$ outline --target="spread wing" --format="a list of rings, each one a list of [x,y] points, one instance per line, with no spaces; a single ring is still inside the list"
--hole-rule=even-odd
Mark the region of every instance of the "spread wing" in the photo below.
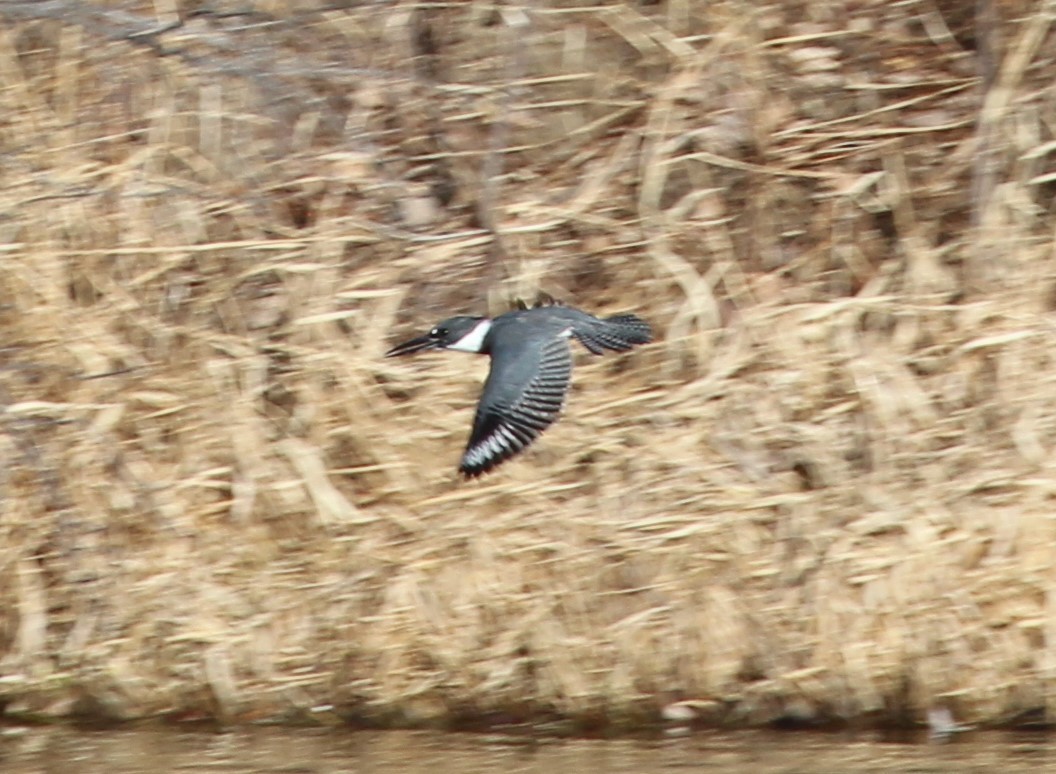
[[[553,336],[531,345],[528,351],[514,347],[508,349],[493,347],[491,367],[474,420],[472,431],[460,465],[460,472],[469,478],[481,475],[523,450],[557,419],[562,408],[571,377],[572,361],[567,339],[562,336]]]

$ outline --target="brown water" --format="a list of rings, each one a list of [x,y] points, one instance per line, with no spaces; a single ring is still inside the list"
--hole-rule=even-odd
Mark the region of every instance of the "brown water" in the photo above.
[[[887,772],[941,773],[950,772],[1025,772],[1056,771],[1056,735],[971,733],[944,743],[930,743],[924,738],[908,743],[891,743],[869,735],[750,732],[703,732],[680,738],[656,740],[533,740],[510,736],[398,732],[362,732],[343,730],[259,729],[220,733],[169,729],[81,731],[59,728],[5,729],[0,737],[0,770],[12,774],[51,772],[86,774],[130,774],[134,772],[253,772],[283,774],[316,774],[400,772],[430,774],[512,773],[569,774],[581,772],[678,772],[780,774]]]

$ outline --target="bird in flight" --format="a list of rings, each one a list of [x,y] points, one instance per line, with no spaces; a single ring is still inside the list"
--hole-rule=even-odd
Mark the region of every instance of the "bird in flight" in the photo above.
[[[490,370],[478,404],[470,436],[458,470],[467,478],[477,477],[524,450],[557,419],[562,409],[571,378],[572,360],[568,339],[575,339],[594,354],[600,355],[607,349],[621,352],[652,341],[650,325],[631,313],[600,318],[571,307],[562,306],[545,295],[531,308],[520,302],[518,308],[496,317],[456,316],[440,321],[426,334],[397,345],[386,353],[386,357],[401,356],[429,350],[451,350],[490,355]]]

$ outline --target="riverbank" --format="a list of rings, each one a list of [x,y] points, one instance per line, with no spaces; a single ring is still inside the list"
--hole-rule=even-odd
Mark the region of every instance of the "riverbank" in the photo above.
[[[82,16],[43,17],[54,5],[5,6],[6,175],[0,293],[3,475],[0,479],[0,695],[9,713],[49,717],[357,720],[382,725],[443,725],[565,718],[582,727],[651,723],[678,707],[701,724],[916,723],[944,708],[959,722],[1003,725],[1052,720],[1056,631],[1056,391],[1053,252],[1053,35],[1038,5],[1000,5],[996,86],[982,98],[987,64],[969,18],[880,5],[712,2],[526,11],[460,5],[279,12],[264,4],[247,16],[132,17],[90,3]],[[487,361],[455,354],[389,362],[381,353],[448,314],[495,312],[540,288],[594,313],[634,312],[654,324],[657,343],[622,357],[578,356],[567,414],[527,453],[477,482],[459,482],[455,472]]]

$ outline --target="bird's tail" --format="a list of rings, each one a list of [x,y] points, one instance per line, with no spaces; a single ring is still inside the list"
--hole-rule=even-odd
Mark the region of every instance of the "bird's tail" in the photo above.
[[[634,314],[619,314],[602,319],[597,319],[587,330],[576,328],[573,333],[583,345],[594,354],[602,354],[605,349],[617,351],[626,351],[638,345],[646,344],[652,341],[652,333],[649,324]]]

